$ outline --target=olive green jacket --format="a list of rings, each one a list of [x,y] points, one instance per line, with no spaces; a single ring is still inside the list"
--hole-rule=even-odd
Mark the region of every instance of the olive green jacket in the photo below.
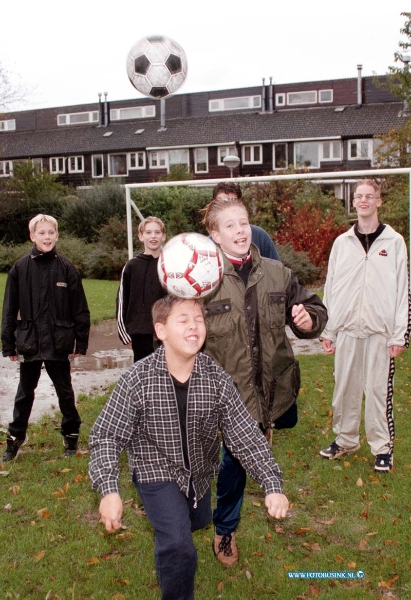
[[[296,401],[300,385],[299,367],[286,334],[285,325],[289,325],[297,337],[309,339],[319,337],[327,322],[327,312],[319,297],[301,286],[292,271],[279,262],[261,257],[256,247],[251,245],[253,264],[246,287],[228,259],[224,255],[224,275],[222,283],[214,294],[208,297],[206,307],[207,334],[205,351],[230,374],[238,388],[248,410],[255,420],[266,429]],[[292,305],[303,303],[313,319],[313,330],[303,332],[293,324],[291,315]]]

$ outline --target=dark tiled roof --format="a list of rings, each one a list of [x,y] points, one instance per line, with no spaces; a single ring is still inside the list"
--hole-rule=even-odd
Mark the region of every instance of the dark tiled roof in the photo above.
[[[159,117],[155,120],[140,120],[112,123],[108,127],[84,126],[69,126],[62,128],[38,131],[10,132],[0,134],[0,158],[5,159],[125,151],[157,147],[164,147],[206,145],[211,146],[235,141],[248,142],[260,142],[278,140],[291,140],[341,136],[342,138],[369,137],[378,134],[383,134],[405,121],[400,117],[402,106],[401,102],[364,105],[360,108],[352,105],[344,107],[343,111],[336,111],[334,107],[324,107],[304,109],[286,110],[270,113],[247,113],[210,115],[206,117],[166,120],[166,129],[161,132]],[[108,132],[114,132],[109,136],[103,136]],[[136,134],[141,128],[143,133]]]

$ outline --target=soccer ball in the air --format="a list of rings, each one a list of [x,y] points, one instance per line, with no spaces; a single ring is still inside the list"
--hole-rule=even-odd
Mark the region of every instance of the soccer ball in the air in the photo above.
[[[161,283],[168,293],[185,299],[205,297],[219,285],[223,277],[224,270],[222,253],[211,239],[198,233],[183,233],[172,238],[166,243],[160,255],[158,263],[158,275]]]
[[[161,36],[151,36],[139,40],[130,51],[127,58],[127,72],[132,85],[143,94],[156,98],[163,98],[177,91],[185,79],[187,72],[187,61],[185,52],[180,45],[169,37]]]

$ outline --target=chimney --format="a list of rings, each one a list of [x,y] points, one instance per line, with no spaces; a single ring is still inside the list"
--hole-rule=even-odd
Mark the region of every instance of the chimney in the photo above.
[[[108,115],[108,106],[107,97],[108,93],[106,92],[104,92],[104,126],[108,126],[109,122]]]
[[[362,69],[362,65],[357,65],[358,74],[357,81],[357,106],[358,108],[362,106],[362,73],[361,75]]]
[[[266,109],[266,95],[265,82],[265,78],[263,78],[262,81],[262,112],[264,113]]]
[[[270,77],[269,80],[270,81],[269,86],[269,112],[272,113],[273,111],[273,90],[272,77]]]
[[[98,93],[99,103],[99,125],[102,126],[103,124],[103,117],[102,102],[101,97],[102,99],[102,93],[100,92]]]

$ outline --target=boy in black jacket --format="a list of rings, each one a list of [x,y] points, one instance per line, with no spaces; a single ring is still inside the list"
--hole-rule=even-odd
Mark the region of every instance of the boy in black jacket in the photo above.
[[[13,361],[20,361],[20,379],[14,405],[13,420],[9,425],[9,435],[7,439],[7,448],[2,461],[9,461],[16,457],[20,448],[27,440],[26,432],[43,363],[55,387],[62,416],[61,433],[64,438],[65,456],[76,454],[81,421],[75,405],[75,397],[71,382],[69,355],[76,356],[87,352],[90,323],[90,315],[80,276],[73,264],[57,253],[55,246],[58,239],[58,223],[52,216],[40,214],[29,221],[30,238],[34,245],[31,254],[24,256],[13,265],[8,276],[4,298],[2,324],[2,355]]]
[[[157,272],[158,259],[166,236],[166,228],[163,222],[157,217],[149,216],[142,221],[139,226],[139,239],[144,245],[144,251],[128,261],[123,269],[117,297],[117,304],[116,308],[118,331],[121,341],[126,345],[131,342],[134,356],[134,363],[152,353],[154,349],[154,330],[151,313],[152,306],[159,299],[167,295],[160,283]]]

